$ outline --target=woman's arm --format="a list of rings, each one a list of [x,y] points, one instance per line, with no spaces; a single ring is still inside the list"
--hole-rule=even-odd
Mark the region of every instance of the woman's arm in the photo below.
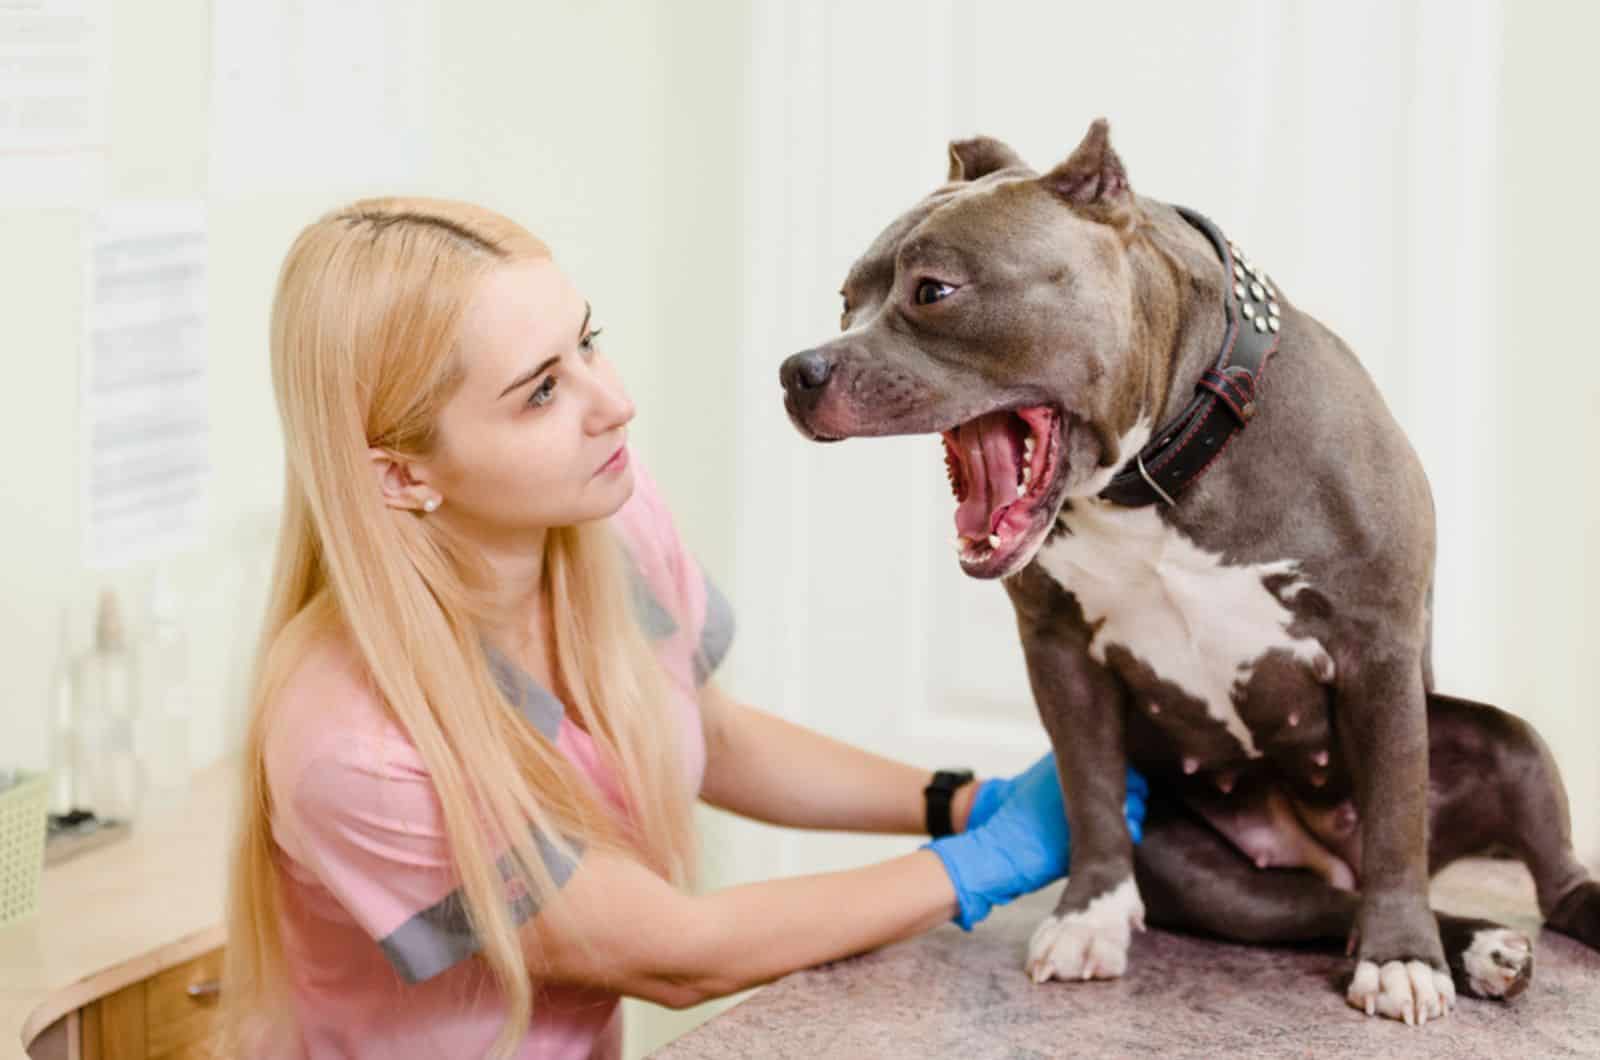
[[[1069,868],[1070,837],[1053,759],[1049,755],[1013,781],[982,822],[961,833],[940,838],[914,853],[855,870],[744,885],[697,896],[685,895],[625,856],[593,850],[586,853],[562,890],[524,928],[531,971],[539,978],[603,987],[678,1008],[768,982],[793,970],[853,955],[914,935],[950,918],[968,930],[992,909],[1064,876]],[[1147,788],[1142,778],[1129,770],[1126,809],[1131,835],[1139,840]]]
[[[522,929],[531,972],[543,980],[599,987],[678,1009],[765,983],[794,970],[864,952],[919,933],[948,920],[957,912],[957,899],[950,878],[937,855],[925,849],[863,868],[738,886],[699,896],[684,895],[631,859],[589,851],[552,904],[537,913]]]
[[[838,741],[732,699],[712,681],[701,688],[700,701],[706,732],[707,762],[701,795],[710,804],[764,822],[792,827],[901,834],[924,834],[924,791],[932,771],[900,763]],[[951,819],[956,831],[963,830],[978,783],[960,787],[951,804]]]

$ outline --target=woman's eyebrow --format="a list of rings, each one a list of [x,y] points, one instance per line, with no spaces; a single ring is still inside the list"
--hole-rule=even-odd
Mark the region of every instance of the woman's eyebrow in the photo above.
[[[497,399],[503,397],[537,377],[559,361],[559,355],[551,357],[532,370],[521,375],[514,380],[498,395]]]
[[[498,395],[497,399],[505,396],[514,390],[539,376],[560,359],[558,355],[548,359],[532,370],[519,376],[514,380]],[[585,314],[578,333],[578,341],[582,341],[583,335],[587,332],[592,313],[592,307],[586,302]]]

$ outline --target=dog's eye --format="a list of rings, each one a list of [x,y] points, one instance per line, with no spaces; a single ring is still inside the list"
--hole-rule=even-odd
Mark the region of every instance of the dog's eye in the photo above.
[[[924,280],[919,283],[914,292],[914,303],[920,306],[930,305],[942,300],[950,295],[956,289],[951,285],[933,280]]]

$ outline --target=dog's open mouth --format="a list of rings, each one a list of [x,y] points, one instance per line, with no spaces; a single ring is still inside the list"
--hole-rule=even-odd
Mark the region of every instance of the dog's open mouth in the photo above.
[[[992,578],[1009,574],[1038,546],[1053,516],[1063,454],[1065,420],[1057,410],[1046,405],[991,412],[942,433],[950,482],[958,504],[955,517],[959,560],[965,572],[975,577]]]

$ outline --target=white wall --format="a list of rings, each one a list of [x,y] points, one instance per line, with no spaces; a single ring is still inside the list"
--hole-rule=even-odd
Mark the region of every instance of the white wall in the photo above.
[[[959,749],[983,769],[1009,766],[1037,733],[1004,594],[961,577],[948,553],[949,517],[937,444],[925,438],[811,446],[776,416],[771,372],[780,357],[827,336],[836,317],[838,280],[882,225],[943,179],[943,139],[985,131],[1007,139],[1041,169],[1064,157],[1093,116],[1106,114],[1135,189],[1205,210],[1360,354],[1430,471],[1439,518],[1436,669],[1442,688],[1513,707],[1546,732],[1569,783],[1580,851],[1600,859],[1600,811],[1595,798],[1600,726],[1581,693],[1581,633],[1597,584],[1585,571],[1586,478],[1563,492],[1547,479],[1571,469],[1528,471],[1559,431],[1567,453],[1594,447],[1592,338],[1558,339],[1571,325],[1553,291],[1581,305],[1584,252],[1567,238],[1578,212],[1567,207],[1556,226],[1541,185],[1577,192],[1593,174],[1592,150],[1562,104],[1595,78],[1541,58],[1550,42],[1582,38],[1581,20],[1552,18],[1558,8],[1419,0],[1331,5],[1134,3],[1096,20],[1074,5],[945,2],[763,6],[753,28],[747,345],[763,354],[741,362],[738,594],[763,606],[768,624],[742,634],[742,690],[785,713],[883,750],[919,759]],[[813,868],[892,849],[887,842],[789,836],[777,842],[778,864]],[[1528,327],[1541,328],[1540,362],[1562,378],[1530,377],[1517,351]]]
[[[695,274],[726,284],[732,271],[725,254],[699,269],[696,223],[726,239],[728,176],[699,181],[692,165],[669,166],[668,134],[689,129],[688,142],[734,123],[725,117],[698,128],[674,107],[689,68],[668,59],[689,54],[687,42],[664,48],[684,27],[654,6],[628,3],[564,4],[537,12],[525,5],[465,6],[418,0],[419,14],[433,26],[422,68],[407,73],[427,85],[428,108],[390,133],[406,140],[423,164],[353,182],[321,174],[314,160],[290,167],[305,176],[268,187],[222,183],[209,178],[210,121],[211,6],[201,0],[113,2],[108,198],[199,197],[208,202],[210,233],[211,504],[207,544],[172,562],[187,603],[207,701],[196,722],[195,759],[208,762],[232,741],[279,503],[281,452],[268,372],[266,321],[276,269],[298,228],[349,197],[408,190],[482,200],[517,217],[545,237],[594,303],[612,352],[644,406],[636,430],[643,451],[671,453],[660,474],[677,491],[690,492],[727,451],[686,415],[677,426],[665,402],[649,399],[669,370],[668,355],[699,327],[697,350],[731,346],[732,324],[694,316]],[[5,309],[4,360],[12,389],[0,431],[7,457],[0,478],[0,536],[10,560],[0,567],[0,662],[6,675],[0,759],[36,766],[46,757],[43,700],[63,607],[71,607],[83,636],[100,586],[113,584],[136,610],[154,569],[149,563],[101,576],[79,563],[76,449],[81,216],[75,211],[0,210],[0,303]],[[728,542],[704,508],[690,503],[682,518],[723,550]],[[712,164],[729,150],[719,139],[702,153]],[[728,99],[706,99],[708,112],[732,107]],[[361,123],[365,116],[348,107],[341,120]],[[694,268],[671,268],[672,259],[697,261]],[[730,45],[720,52],[737,65],[739,51]],[[339,99],[321,104],[338,114]]]
[[[1600,480],[1590,460],[1600,447],[1600,341],[1594,328],[1596,249],[1600,247],[1600,217],[1588,204],[1600,182],[1600,141],[1585,129],[1584,112],[1600,94],[1600,73],[1584,43],[1600,36],[1600,5],[1508,2],[1505,6],[1499,169],[1500,262],[1496,282],[1487,296],[1498,305],[1497,342],[1494,347],[1497,469],[1481,518],[1498,525],[1498,546],[1483,574],[1498,579],[1501,607],[1488,624],[1492,637],[1485,649],[1498,665],[1495,693],[1535,724],[1558,757],[1566,783],[1580,849],[1592,865],[1600,861],[1600,659]]]
[[[224,0],[113,0],[110,195],[204,197],[210,205],[213,484],[208,542],[173,565],[186,594],[208,702],[194,735],[200,762],[233,745],[278,498],[280,452],[266,365],[265,324],[274,271],[295,230],[323,209],[359,194],[404,189],[485,200],[540,231],[591,297],[641,408],[637,437],[704,560],[734,596],[742,626],[725,680],[740,696],[843,736],[924,763],[1009,768],[1040,748],[1001,591],[963,580],[947,555],[949,516],[935,443],[922,439],[813,447],[788,428],[777,399],[776,364],[832,329],[842,272],[884,221],[942,179],[944,140],[981,131],[1007,137],[1037,166],[1053,163],[1103,113],[1139,190],[1206,209],[1363,356],[1425,457],[1441,511],[1440,683],[1511,706],[1536,722],[1562,763],[1584,853],[1600,860],[1600,719],[1591,702],[1600,569],[1588,556],[1600,509],[1586,457],[1600,441],[1600,356],[1585,317],[1600,226],[1585,200],[1600,180],[1600,151],[1577,112],[1600,88],[1584,45],[1600,28],[1594,5],[1407,2],[1288,6],[1268,0],[1083,6],[998,0],[656,4],[623,0],[538,5],[413,1],[427,30],[416,113],[393,124],[395,155],[419,160],[352,183],[317,174],[266,188],[231,186],[214,164],[211,22]],[[101,583],[142,590],[148,565],[103,579],[78,565],[75,454],[81,218],[74,212],[0,209],[0,353],[11,389],[0,424],[0,539],[10,560],[0,566],[0,761],[34,766],[44,761],[43,695],[64,605],[84,620]],[[708,884],[853,863],[904,847],[907,842],[794,836],[706,813]],[[629,1006],[633,1053],[704,1016]],[[1225,68],[1214,57],[1229,47],[1254,61]]]

